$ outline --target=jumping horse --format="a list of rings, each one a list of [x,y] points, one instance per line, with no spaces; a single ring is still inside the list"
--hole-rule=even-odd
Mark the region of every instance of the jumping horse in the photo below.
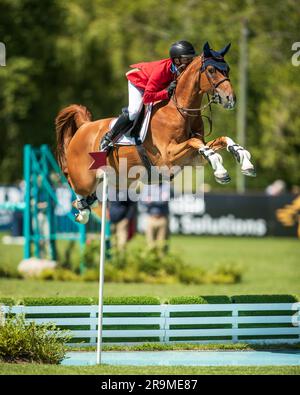
[[[202,54],[196,57],[177,78],[176,88],[170,100],[154,103],[148,131],[143,146],[149,160],[154,166],[180,167],[181,169],[185,166],[201,166],[207,163],[211,165],[216,181],[222,184],[228,183],[231,179],[223,165],[223,159],[217,151],[227,149],[239,163],[243,174],[247,176],[256,176],[253,164],[250,161],[251,155],[247,150],[234,142],[230,137],[222,136],[205,143],[204,125],[202,111],[212,103],[220,104],[226,109],[234,108],[236,101],[235,95],[229,77],[229,67],[224,58],[231,44],[216,52],[206,43],[203,48]],[[57,158],[60,166],[77,196],[77,207],[79,211],[76,221],[87,224],[94,195],[99,181],[96,170],[89,170],[93,158],[88,153],[98,151],[102,137],[109,130],[109,126],[113,118],[104,119],[93,121],[90,113],[86,107],[74,104],[62,109],[55,119],[57,142]],[[119,163],[122,158],[127,158],[127,175],[130,168],[134,166],[144,166],[135,146],[121,146],[114,147],[107,158],[107,166],[112,166],[118,175],[119,169]],[[209,100],[206,105],[202,105],[202,100],[206,94]],[[129,183],[134,180],[127,179]]]

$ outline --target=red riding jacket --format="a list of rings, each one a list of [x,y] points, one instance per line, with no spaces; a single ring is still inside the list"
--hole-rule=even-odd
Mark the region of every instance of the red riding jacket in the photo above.
[[[172,68],[172,62],[170,58],[157,61],[140,63],[131,65],[130,67],[135,69],[130,71],[126,74],[127,79],[135,86],[144,90],[143,98],[143,102],[146,104],[151,103],[156,101],[165,100],[169,99],[168,92],[166,89],[171,82],[176,78],[176,70],[174,66]]]

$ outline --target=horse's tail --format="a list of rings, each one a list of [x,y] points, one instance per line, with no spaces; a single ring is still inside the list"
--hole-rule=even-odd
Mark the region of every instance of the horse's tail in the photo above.
[[[86,122],[92,120],[91,114],[86,107],[81,105],[74,104],[65,108],[60,111],[55,119],[56,135],[56,140],[57,144],[56,149],[56,154],[59,165],[65,174],[67,173],[66,159],[65,154],[70,141],[78,129]]]

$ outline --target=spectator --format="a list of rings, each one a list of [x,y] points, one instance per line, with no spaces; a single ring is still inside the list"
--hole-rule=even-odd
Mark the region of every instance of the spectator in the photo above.
[[[170,184],[166,184],[158,185],[144,186],[144,188],[141,200],[142,204],[146,207],[146,211],[148,215],[146,229],[145,233],[147,242],[150,248],[160,248],[165,254],[168,250],[169,228],[169,202],[171,194],[170,191]]]
[[[45,259],[50,259],[51,255],[50,236],[50,226],[49,219],[47,211],[49,210],[48,204],[47,193],[43,185],[43,176],[39,175],[37,178],[37,188],[36,192],[32,197],[31,201],[32,219],[32,227],[34,236],[38,238],[40,253],[40,258]]]
[[[137,212],[137,203],[130,201],[127,194],[126,200],[120,198],[125,192],[120,191],[118,196],[117,201],[113,201],[109,203],[109,211],[111,224],[112,240],[113,247],[115,247],[119,250],[124,250],[126,246],[127,241],[133,236],[135,232],[135,228]]]
[[[284,181],[279,179],[278,179],[268,186],[265,191],[267,195],[272,196],[277,196],[285,192],[286,189],[286,185]]]
[[[13,211],[12,216],[12,222],[11,233],[12,237],[22,237],[23,235],[23,210],[17,209],[17,208]],[[23,180],[18,180],[17,182],[17,186],[19,193],[18,200],[14,203],[19,203],[24,200],[24,194],[25,184]]]

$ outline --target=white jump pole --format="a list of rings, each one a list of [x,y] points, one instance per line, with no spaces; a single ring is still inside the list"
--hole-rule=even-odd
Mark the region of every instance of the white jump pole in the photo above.
[[[97,347],[97,364],[101,364],[102,340],[103,313],[103,298],[104,278],[105,256],[106,242],[105,238],[106,218],[107,196],[108,183],[106,171],[103,171],[103,175],[102,179],[103,181],[102,204],[101,232],[100,247],[100,256],[99,279],[99,290],[98,313],[98,324]]]

